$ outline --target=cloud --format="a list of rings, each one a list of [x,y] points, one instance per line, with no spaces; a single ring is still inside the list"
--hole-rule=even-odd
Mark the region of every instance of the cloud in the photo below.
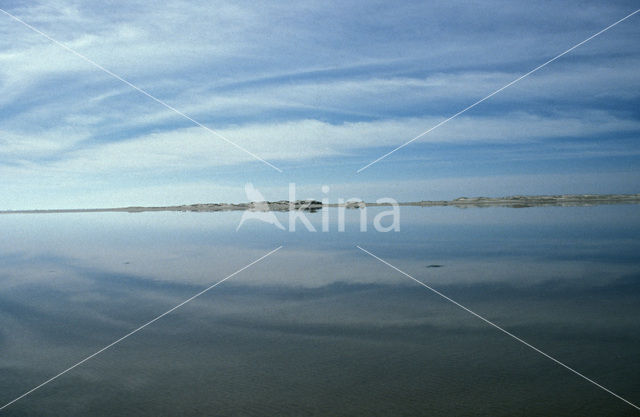
[[[300,120],[287,122],[241,125],[219,130],[222,135],[268,160],[300,160],[355,155],[363,148],[397,146],[438,123],[441,118],[411,118],[364,122],[348,122],[337,125],[316,120]],[[142,135],[125,141],[112,142],[65,152],[58,158],[42,164],[42,169],[53,168],[82,173],[115,170],[150,170],[166,171],[227,165],[253,161],[252,157],[235,148],[198,126]],[[640,121],[620,119],[603,112],[592,112],[586,117],[579,118],[563,117],[545,117],[523,113],[506,114],[499,117],[475,117],[463,116],[424,137],[420,142],[439,143],[514,143],[553,138],[605,136],[614,133],[640,131]],[[55,153],[64,142],[53,137],[48,141],[37,139],[25,140],[18,136],[5,136],[3,148],[0,155],[26,158],[47,150]],[[84,137],[76,134],[76,139]]]

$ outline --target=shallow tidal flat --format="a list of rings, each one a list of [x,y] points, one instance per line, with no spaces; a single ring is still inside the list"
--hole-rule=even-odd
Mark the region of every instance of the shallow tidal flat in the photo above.
[[[399,202],[398,206],[413,206],[428,207],[451,206],[462,208],[473,207],[507,207],[518,208],[548,206],[582,206],[622,204],[640,204],[640,194],[570,194],[568,195],[512,196],[502,197],[462,197],[451,200],[421,201],[413,202]],[[246,210],[261,211],[318,210],[325,206],[330,207],[362,208],[369,206],[388,206],[390,203],[381,203],[358,201],[354,201],[343,203],[331,203],[325,204],[316,200],[300,200],[292,202],[283,200],[274,202],[226,203],[206,203],[172,206],[163,206],[145,207],[137,206],[113,208],[78,209],[20,210],[0,211],[0,214],[28,214],[102,212],[128,212],[132,213],[156,211],[179,211],[202,212],[231,211],[242,211]]]

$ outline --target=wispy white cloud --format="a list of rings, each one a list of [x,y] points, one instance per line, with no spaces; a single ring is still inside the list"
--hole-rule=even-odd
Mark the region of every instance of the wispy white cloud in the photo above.
[[[108,142],[73,150],[73,144],[89,137],[81,128],[50,131],[45,135],[32,136],[3,134],[0,157],[12,158],[16,161],[46,159],[48,155],[58,156],[48,161],[39,162],[38,169],[40,173],[63,170],[69,173],[88,174],[114,171],[118,172],[154,170],[160,172],[205,168],[250,162],[252,157],[236,151],[197,126],[141,135],[124,141]],[[363,148],[395,146],[424,129],[439,122],[440,118],[410,118],[365,122],[350,122],[335,124],[314,120],[263,123],[234,126],[220,130],[225,137],[272,160],[300,160],[358,154]],[[640,121],[620,119],[603,112],[591,112],[581,118],[565,117],[545,117],[523,113],[515,113],[494,117],[463,117],[426,138],[425,143],[513,143],[565,137],[590,137],[625,132],[636,132],[640,130]]]

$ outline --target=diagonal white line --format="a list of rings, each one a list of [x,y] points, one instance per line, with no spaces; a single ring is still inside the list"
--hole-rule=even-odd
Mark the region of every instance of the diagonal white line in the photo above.
[[[257,263],[281,249],[284,246],[280,246],[238,270],[179,304],[151,320],[120,338],[106,346],[68,368],[33,388],[7,403],[0,408],[2,410],[51,382],[89,360],[134,334],[186,304],[207,292],[222,283]]]
[[[159,99],[143,89],[135,85],[102,66],[89,58],[66,45],[53,38],[14,15],[0,8],[0,11],[21,24],[44,37],[55,44],[61,47],[109,75],[134,89],[172,111],[202,128],[233,146],[274,169],[279,172],[283,172],[281,169],[227,138],[226,137],[201,123],[175,108],[164,101]]]
[[[640,8],[596,33],[591,36],[554,57],[530,71],[505,85],[486,96],[432,127],[417,136],[385,154],[356,171],[356,173],[360,173],[372,165],[378,162],[420,138],[469,110],[507,88],[523,79],[575,49],[603,33],[639,12],[640,12]]]
[[[428,285],[396,267],[365,249],[356,245],[357,248],[386,265],[443,298],[476,317],[533,350],[549,359],[596,386],[640,411],[640,407],[622,397],[603,386],[560,361],[499,326],[491,321],[478,314]]]

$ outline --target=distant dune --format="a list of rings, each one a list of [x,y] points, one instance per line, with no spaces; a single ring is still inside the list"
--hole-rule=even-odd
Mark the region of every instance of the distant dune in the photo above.
[[[568,195],[509,196],[503,197],[462,197],[451,200],[408,202],[399,202],[399,206],[418,206],[422,207],[451,206],[462,208],[499,206],[504,207],[519,208],[545,206],[586,206],[616,204],[640,204],[640,194],[572,194]],[[64,213],[119,212],[127,212],[132,213],[156,211],[204,212],[253,210],[258,211],[288,211],[292,209],[314,211],[318,210],[324,207],[322,202],[315,200],[303,200],[292,202],[283,200],[272,202],[259,202],[232,204],[222,203],[208,203],[185,205],[148,207],[136,206],[116,208],[78,209],[26,210],[0,211],[0,214],[31,214]],[[388,206],[388,203],[349,202],[342,204],[327,204],[326,207],[343,207],[354,209],[370,206]]]

